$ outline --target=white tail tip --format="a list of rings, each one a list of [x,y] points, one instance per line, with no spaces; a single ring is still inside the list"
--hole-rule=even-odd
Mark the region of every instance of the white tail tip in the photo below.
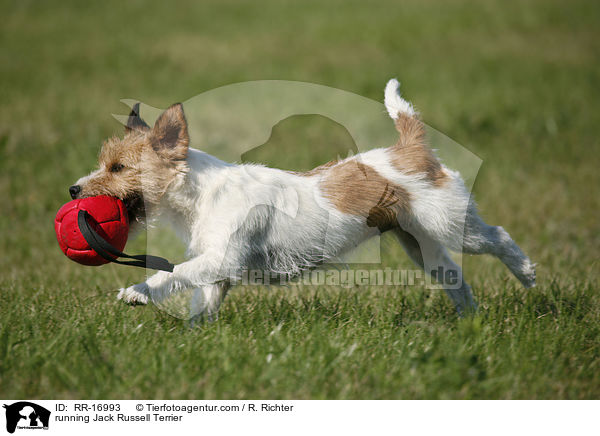
[[[416,113],[411,103],[408,102],[401,97],[399,89],[400,88],[400,84],[397,79],[390,79],[385,87],[384,98],[385,106],[391,118],[395,120],[397,119],[399,113],[403,113],[412,116]]]

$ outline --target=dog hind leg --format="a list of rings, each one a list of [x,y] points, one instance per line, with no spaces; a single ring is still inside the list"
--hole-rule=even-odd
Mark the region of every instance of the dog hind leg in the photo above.
[[[499,226],[491,226],[485,223],[474,211],[470,211],[465,222],[465,232],[463,238],[463,252],[470,254],[491,254],[500,259],[523,285],[524,287],[529,288],[535,286],[536,280],[535,264],[527,257],[504,229]]]
[[[399,228],[393,231],[411,259],[435,279],[440,281],[446,293],[452,300],[460,316],[476,311],[477,307],[472,295],[470,286],[463,280],[461,268],[453,262],[444,246],[427,235],[421,235],[415,236]],[[447,280],[449,276],[449,272],[453,272],[452,280]],[[441,271],[443,277],[437,277]]]

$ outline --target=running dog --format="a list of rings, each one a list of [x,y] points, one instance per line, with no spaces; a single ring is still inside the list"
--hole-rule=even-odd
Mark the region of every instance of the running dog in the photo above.
[[[152,128],[139,117],[139,105],[134,106],[128,120],[124,137],[108,139],[103,145],[99,159],[99,168],[69,188],[72,199],[105,194],[123,199],[132,224],[158,216],[167,220],[186,244],[188,260],[175,266],[173,273],[159,271],[142,283],[120,290],[118,298],[130,304],[146,304],[149,298],[162,298],[183,289],[194,289],[196,312],[209,317],[215,316],[230,287],[242,270],[257,270],[292,276],[336,258],[368,238],[384,232],[392,232],[415,263],[436,279],[439,271],[452,271],[457,279],[453,285],[442,284],[461,315],[476,310],[470,287],[463,279],[461,268],[451,260],[447,250],[473,254],[493,254],[501,260],[526,288],[535,285],[535,267],[502,227],[487,225],[478,215],[476,207],[459,174],[440,163],[425,141],[424,126],[412,105],[400,96],[398,80],[392,79],[385,88],[385,106],[399,133],[398,143],[387,148],[374,149],[340,160],[332,161],[307,172],[293,172],[252,164],[230,164],[191,147],[182,104],[174,104],[161,114]]]

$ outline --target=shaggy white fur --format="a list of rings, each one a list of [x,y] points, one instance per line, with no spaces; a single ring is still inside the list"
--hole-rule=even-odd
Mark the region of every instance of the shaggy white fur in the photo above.
[[[160,204],[153,212],[169,221],[187,245],[189,260],[176,266],[173,273],[157,272],[144,283],[121,289],[118,298],[130,303],[147,303],[149,297],[159,300],[176,291],[191,288],[195,290],[191,312],[211,317],[215,315],[229,288],[240,276],[242,269],[254,269],[292,276],[336,257],[377,233],[377,229],[366,225],[364,217],[341,212],[323,194],[320,184],[328,170],[308,176],[257,165],[238,165],[224,162],[201,151],[189,149],[187,161],[189,172],[180,175],[171,183]],[[460,313],[473,310],[475,306],[469,286],[462,278],[462,271],[450,258],[445,248],[477,254],[490,253],[500,258],[526,287],[535,285],[535,267],[501,227],[487,226],[479,217],[474,204],[458,173],[442,167],[447,180],[441,187],[430,182],[425,174],[404,173],[392,165],[387,149],[375,149],[349,158],[370,166],[380,175],[408,192],[410,199],[410,216],[403,228],[394,230],[412,259],[434,276],[439,267],[456,272],[459,279],[457,285],[444,287]],[[385,89],[385,106],[391,118],[397,119],[399,113],[415,116],[414,107],[400,96],[398,82],[394,79],[389,81]]]

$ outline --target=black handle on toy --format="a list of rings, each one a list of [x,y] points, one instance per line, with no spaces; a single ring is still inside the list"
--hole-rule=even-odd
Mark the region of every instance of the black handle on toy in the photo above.
[[[85,209],[78,212],[78,224],[81,234],[89,245],[93,249],[103,258],[111,262],[119,264],[165,271],[173,273],[174,265],[164,258],[150,255],[128,255],[116,249],[96,232],[90,225],[87,219],[90,215]],[[136,260],[133,261],[120,261],[113,258],[110,254],[117,257],[123,257]]]

